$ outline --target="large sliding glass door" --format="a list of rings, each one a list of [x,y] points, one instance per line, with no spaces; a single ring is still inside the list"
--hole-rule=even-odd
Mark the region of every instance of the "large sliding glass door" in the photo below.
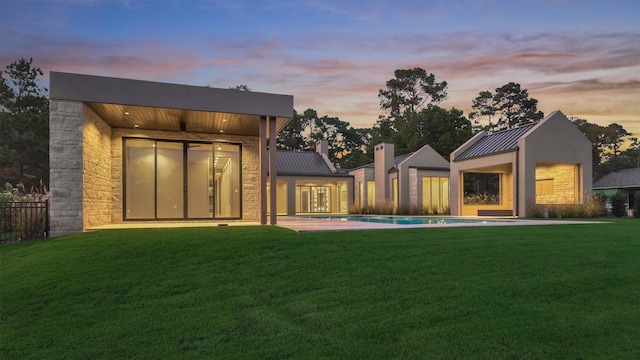
[[[239,144],[152,140],[142,139],[125,139],[123,141],[125,150],[124,165],[124,191],[125,195],[124,220],[139,220],[241,218],[241,148]]]

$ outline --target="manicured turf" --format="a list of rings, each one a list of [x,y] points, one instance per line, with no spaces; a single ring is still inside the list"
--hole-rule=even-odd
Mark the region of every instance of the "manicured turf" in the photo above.
[[[102,231],[40,241],[0,245],[0,359],[90,359],[97,358],[158,359],[184,358],[239,359],[327,358],[352,359],[639,359],[640,351],[640,219],[627,219],[608,224],[389,230],[313,233],[299,234],[276,227],[236,227]]]

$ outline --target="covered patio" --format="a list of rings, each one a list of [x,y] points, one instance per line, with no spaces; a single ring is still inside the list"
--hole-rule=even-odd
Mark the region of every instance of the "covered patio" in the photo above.
[[[51,232],[53,236],[83,231],[97,226],[136,221],[177,221],[206,220],[214,222],[244,221],[265,224],[276,224],[275,201],[269,218],[267,208],[267,183],[276,184],[275,145],[276,134],[293,116],[293,96],[243,91],[66,73],[51,72],[50,115]],[[269,195],[275,200],[275,191]]]

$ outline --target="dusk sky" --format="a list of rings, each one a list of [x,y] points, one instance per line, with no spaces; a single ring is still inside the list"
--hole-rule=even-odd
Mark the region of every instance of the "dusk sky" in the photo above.
[[[448,81],[448,98],[439,105],[445,108],[457,107],[468,114],[472,101],[480,91],[492,90],[509,82],[517,82],[539,101],[538,106],[546,115],[556,110],[604,125],[617,122],[636,135],[640,136],[640,0],[615,1],[557,0],[522,1],[388,0],[281,0],[267,1],[225,0],[0,0],[0,64],[2,68],[21,57],[34,58],[34,64],[46,72],[43,86],[48,86],[49,71],[60,71],[224,88],[245,84],[254,91],[291,94],[298,113],[312,107],[321,115],[336,116],[356,127],[371,127],[384,111],[380,110],[378,92],[393,75],[394,70],[420,67],[436,76],[436,81]]]

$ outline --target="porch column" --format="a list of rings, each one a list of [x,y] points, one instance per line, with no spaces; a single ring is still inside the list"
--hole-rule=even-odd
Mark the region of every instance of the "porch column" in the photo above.
[[[271,189],[270,198],[270,224],[274,226],[277,222],[277,201],[276,190],[277,188],[276,183],[277,177],[276,144],[277,140],[276,127],[276,117],[269,117],[269,173],[270,191]]]
[[[267,120],[266,116],[261,116],[260,120],[259,139],[260,184],[260,224],[264,225],[267,224],[267,171],[268,167],[267,146],[267,140],[266,136],[267,132]]]

